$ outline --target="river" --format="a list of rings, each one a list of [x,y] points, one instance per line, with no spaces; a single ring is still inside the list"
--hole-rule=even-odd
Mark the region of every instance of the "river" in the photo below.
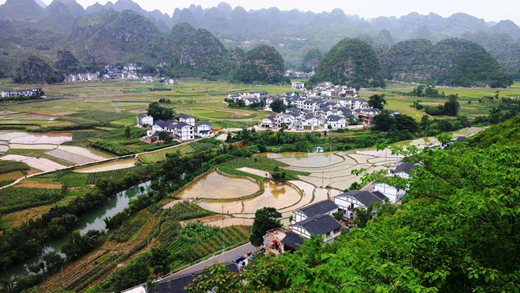
[[[135,198],[139,195],[147,192],[151,183],[152,182],[148,181],[132,187],[113,196],[107,199],[104,204],[100,206],[96,209],[81,215],[79,224],[73,230],[80,230],[81,234],[84,234],[90,230],[97,230],[106,231],[105,224],[103,220],[104,218],[113,216],[121,211],[128,206],[131,199]],[[16,276],[20,277],[27,276],[29,273],[27,266],[39,263],[45,253],[55,251],[59,253],[60,248],[68,239],[72,233],[71,231],[58,239],[55,239],[47,243],[40,255],[32,257],[21,263],[10,267],[4,272],[0,273],[0,279],[9,279]],[[143,188],[144,192],[141,192],[141,187]]]

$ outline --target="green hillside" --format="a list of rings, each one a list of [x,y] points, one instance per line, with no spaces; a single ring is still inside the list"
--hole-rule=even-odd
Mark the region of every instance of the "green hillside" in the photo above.
[[[383,78],[381,62],[377,54],[372,46],[366,42],[359,39],[344,39],[334,46],[323,58],[320,62],[316,70],[316,75],[312,78],[313,82],[322,82],[329,81],[338,84],[343,84],[358,88],[362,87],[366,88],[371,87],[385,87],[385,82]]]

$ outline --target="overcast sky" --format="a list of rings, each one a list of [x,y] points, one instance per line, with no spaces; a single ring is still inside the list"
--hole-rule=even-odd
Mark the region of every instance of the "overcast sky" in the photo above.
[[[277,7],[281,10],[290,10],[294,8],[305,11],[311,10],[315,12],[330,11],[335,8],[340,8],[347,14],[355,14],[365,18],[372,18],[380,16],[395,16],[399,17],[415,11],[421,14],[428,14],[432,12],[447,17],[458,12],[463,12],[490,21],[498,21],[508,19],[514,21],[518,26],[520,22],[520,1],[516,0],[431,0],[427,1],[423,0],[312,0],[265,0],[261,1],[241,0],[226,0],[232,7],[241,6],[247,10],[273,7]],[[144,9],[149,11],[157,9],[171,16],[175,8],[187,8],[191,4],[200,4],[204,9],[216,6],[223,1],[213,0],[178,0],[174,1],[154,0],[134,0]],[[108,0],[75,0],[86,8],[96,2],[105,4]],[[42,0],[47,4],[53,0]],[[1,4],[6,0],[0,0]],[[112,0],[114,4],[118,0]]]

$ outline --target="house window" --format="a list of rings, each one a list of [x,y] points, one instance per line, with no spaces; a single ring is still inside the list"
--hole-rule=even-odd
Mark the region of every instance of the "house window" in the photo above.
[[[336,234],[340,232],[340,229],[339,228],[334,230],[334,234]]]

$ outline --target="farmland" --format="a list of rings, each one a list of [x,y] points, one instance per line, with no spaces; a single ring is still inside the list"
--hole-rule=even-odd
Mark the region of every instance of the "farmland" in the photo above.
[[[0,194],[0,211],[3,213],[7,213],[47,204],[58,201],[62,198],[61,191],[56,189],[27,188],[9,187],[2,190]]]
[[[178,153],[182,155],[194,152],[195,150],[190,146],[192,145],[183,145],[178,147],[170,148],[165,150],[157,151],[145,154],[140,155],[139,158],[143,163],[154,163],[161,162],[165,160],[166,160],[166,155],[169,154],[173,154]]]
[[[139,174],[139,173],[144,171],[146,169],[143,167],[132,167],[134,168],[129,168],[116,170],[106,171],[102,172],[88,173],[88,178],[87,176],[86,184],[90,185],[91,184],[95,184],[97,180],[104,179],[115,179],[115,180],[119,179],[123,177],[129,172],[135,172]]]

